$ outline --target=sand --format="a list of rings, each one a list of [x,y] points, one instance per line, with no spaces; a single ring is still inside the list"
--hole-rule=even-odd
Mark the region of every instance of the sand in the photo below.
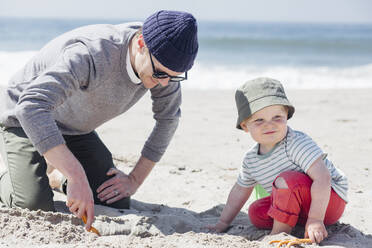
[[[283,234],[266,237],[267,231],[259,230],[252,226],[247,215],[247,209],[251,200],[247,202],[227,233],[221,234],[208,233],[205,226],[216,222],[232,186],[235,182],[244,153],[254,144],[250,136],[234,128],[236,119],[233,91],[196,91],[186,90],[183,95],[182,120],[167,152],[135,195],[130,210],[118,210],[97,205],[94,226],[104,235],[100,237],[85,231],[81,221],[69,213],[64,204],[65,196],[55,191],[56,213],[16,209],[0,208],[0,247],[198,247],[276,247],[267,243],[272,239],[302,237],[304,228],[296,226],[291,236]],[[349,179],[349,201],[345,212],[339,223],[327,228],[330,236],[320,244],[325,247],[372,247],[372,209],[369,205],[372,199],[372,188],[371,171],[372,133],[371,124],[372,89],[357,89],[353,90],[288,90],[288,96],[296,108],[296,113],[289,123],[292,128],[306,132],[319,144],[336,166],[342,169]],[[100,136],[112,152],[118,167],[126,172],[130,171],[136,161],[143,144],[153,126],[150,97],[148,95],[124,115],[104,125],[97,130]],[[302,247],[315,247],[315,245],[302,245]]]

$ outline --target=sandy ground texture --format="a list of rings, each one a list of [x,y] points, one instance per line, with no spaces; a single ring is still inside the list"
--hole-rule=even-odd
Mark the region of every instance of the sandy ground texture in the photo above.
[[[183,95],[182,118],[175,136],[166,154],[134,196],[130,210],[118,210],[97,205],[94,226],[102,233],[101,237],[85,232],[81,221],[69,213],[64,203],[65,195],[55,192],[56,213],[15,209],[0,208],[0,247],[201,247],[276,247],[268,244],[269,240],[302,237],[304,231],[302,227],[296,227],[291,235],[280,234],[273,236],[265,236],[269,231],[255,229],[250,223],[247,214],[247,209],[251,200],[247,202],[227,233],[221,234],[207,233],[205,226],[217,221],[230,190],[236,179],[245,152],[254,144],[249,135],[235,129],[236,113],[234,99],[234,91],[185,91]],[[372,208],[369,204],[372,199],[371,161],[372,137],[371,123],[372,89],[360,89],[356,90],[294,90],[286,92],[296,108],[296,113],[289,123],[292,128],[306,132],[315,140],[337,167],[341,168],[349,178],[349,197],[350,201],[340,222],[327,228],[329,237],[320,244],[325,247],[372,247]],[[98,129],[98,133],[114,155],[116,165],[126,172],[130,171],[138,158],[138,154],[153,125],[150,98],[146,97],[132,109],[122,116],[111,121]],[[296,247],[317,247],[313,244]]]

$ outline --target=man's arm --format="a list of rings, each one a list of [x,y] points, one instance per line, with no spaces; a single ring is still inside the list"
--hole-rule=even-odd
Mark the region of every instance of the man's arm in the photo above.
[[[180,83],[172,83],[165,87],[159,85],[151,90],[153,106],[154,119],[157,121],[150,136],[146,142],[142,150],[141,156],[133,170],[127,175],[121,171],[115,168],[110,169],[107,173],[108,176],[116,175],[114,177],[107,180],[97,189],[98,197],[101,201],[104,201],[109,204],[117,201],[125,197],[133,195],[144,181],[155,165],[155,163],[159,161],[169,144],[177,128],[180,115],[181,93]]]
[[[49,150],[43,154],[48,164],[49,164],[58,170],[66,177],[68,181],[67,190],[67,200],[66,205],[68,206],[70,211],[80,218],[85,214],[87,215],[87,220],[86,229],[89,230],[94,219],[94,204],[92,192],[90,188],[89,183],[84,170],[80,163],[66,146],[67,145],[61,144]]]
[[[133,178],[133,181],[137,183],[135,184],[138,185],[136,189],[142,184],[152,170],[156,163],[142,156],[141,156],[136,165],[133,169],[129,175],[130,178]]]
[[[88,81],[92,84],[90,77],[91,71],[91,58],[86,54],[90,54],[83,44],[74,44],[64,50],[54,64],[43,71],[22,91],[15,108],[16,116],[26,134],[40,154],[43,154],[52,148],[65,142],[54,118],[54,111],[76,92],[81,90],[81,86],[85,85]]]
[[[159,85],[151,89],[151,96],[153,103],[152,108],[156,122],[154,127],[142,150],[141,155],[155,162],[159,161],[165,152],[178,126],[179,120],[181,113],[180,107],[182,99],[181,92],[181,87],[179,82],[171,82],[168,86],[164,87]]]
[[[93,197],[84,170],[79,162],[67,147],[53,115],[55,109],[66,101],[66,99],[74,94],[80,87],[88,82],[91,71],[90,66],[92,62],[86,47],[79,43],[64,49],[54,64],[49,67],[44,71],[25,88],[19,98],[16,107],[16,116],[23,129],[39,153],[43,155],[49,164],[60,171],[69,181],[67,188],[67,205],[72,213],[80,217],[87,213],[87,223],[86,228],[88,231],[94,218]]]

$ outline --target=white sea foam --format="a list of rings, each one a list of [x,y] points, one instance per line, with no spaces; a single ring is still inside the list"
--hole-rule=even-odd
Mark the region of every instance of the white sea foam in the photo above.
[[[245,81],[259,77],[270,77],[280,80],[286,88],[299,89],[320,89],[343,88],[372,88],[372,64],[360,66],[343,68],[325,67],[306,67],[284,66],[253,66],[249,65],[233,66],[210,66],[197,63],[189,74],[189,80],[183,84],[183,88],[189,88],[208,89],[212,88],[219,89],[234,89],[242,85]]]
[[[200,63],[196,62],[194,67],[189,73],[189,80],[183,83],[183,88],[194,89],[235,89],[247,80],[262,76],[274,78],[279,80],[284,84],[286,88],[303,89],[310,89],[349,88],[372,88],[372,64],[360,66],[339,68],[335,67],[317,67],[309,66],[305,67],[287,66],[263,66],[241,65],[237,66],[229,65],[210,65],[206,63]],[[26,63],[37,51],[9,52],[0,51],[0,85],[6,85],[10,77]]]
[[[12,75],[22,68],[22,66],[26,64],[26,62],[36,54],[36,51],[28,51],[10,52],[0,51],[0,86],[3,85],[7,85],[8,81]]]

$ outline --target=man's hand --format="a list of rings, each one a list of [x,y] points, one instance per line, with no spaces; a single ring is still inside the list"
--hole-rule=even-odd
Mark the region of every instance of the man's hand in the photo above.
[[[69,180],[67,186],[67,199],[66,206],[69,207],[70,212],[74,213],[78,218],[82,218],[86,213],[87,218],[87,222],[85,228],[89,231],[94,220],[94,204],[93,195],[87,179],[86,178],[82,179],[81,178],[78,180]]]
[[[323,221],[310,218],[308,218],[308,219],[305,226],[305,238],[310,238],[313,243],[319,243],[325,238],[329,235],[328,234],[324,224]]]
[[[145,179],[151,171],[155,165],[155,162],[152,161],[142,156],[141,156],[136,165],[133,169],[129,175],[127,175],[121,171],[116,168],[111,168],[107,173],[108,177],[114,175],[114,176],[106,181],[101,185],[97,188],[98,198],[102,201],[106,201],[107,204],[110,204],[119,200],[125,197],[128,197],[134,194]]]
[[[98,197],[103,203],[105,200],[108,205],[119,200],[125,197],[128,197],[134,194],[140,185],[135,179],[132,175],[127,175],[123,172],[116,168],[111,168],[107,173],[108,176],[114,176],[107,180],[101,185],[97,188]]]

